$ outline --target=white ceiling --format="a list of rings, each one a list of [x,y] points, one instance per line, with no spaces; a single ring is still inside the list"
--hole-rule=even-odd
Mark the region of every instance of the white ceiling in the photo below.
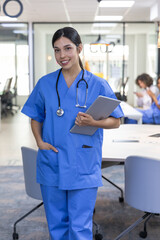
[[[93,22],[96,15],[122,15],[123,17],[122,21],[150,21],[150,8],[157,3],[159,5],[160,0],[135,0],[135,4],[130,8],[98,8],[99,4],[97,0],[21,0],[24,9],[22,13],[18,18],[18,22]],[[6,9],[8,13],[13,15],[15,13],[19,10],[19,5],[14,1],[10,1],[7,5]],[[1,10],[0,15],[3,16],[4,14],[2,8],[3,4],[6,0],[1,0]]]

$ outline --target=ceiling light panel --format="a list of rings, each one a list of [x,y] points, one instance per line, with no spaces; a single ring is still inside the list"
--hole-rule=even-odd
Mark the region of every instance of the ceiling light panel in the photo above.
[[[118,7],[127,8],[132,7],[135,1],[102,1],[99,3],[99,7],[115,8],[120,8]]]
[[[17,21],[17,18],[13,18],[12,16],[12,18],[7,16],[0,16],[0,21],[3,22],[7,22],[7,21],[9,22],[13,21]]]
[[[95,21],[121,21],[123,17],[124,16],[96,16],[95,19]]]
[[[93,28],[112,28],[116,26],[118,24],[114,23],[94,23],[93,26]]]
[[[5,27],[12,28],[26,28],[26,24],[20,23],[15,23],[17,24],[11,23],[2,23],[1,25],[0,23],[1,26],[7,28]]]

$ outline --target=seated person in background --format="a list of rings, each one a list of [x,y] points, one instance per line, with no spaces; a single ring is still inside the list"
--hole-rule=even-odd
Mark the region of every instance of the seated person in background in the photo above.
[[[153,102],[150,107],[151,108],[145,109],[147,110],[137,109],[137,110],[143,114],[142,117],[142,123],[145,124],[160,124],[160,93],[157,98],[156,96],[149,88],[147,91],[147,94],[151,97]],[[135,120],[126,118],[124,122],[125,123],[131,124],[135,124],[138,122]],[[157,84],[159,91],[160,89],[160,75],[157,80]]]
[[[147,91],[148,95],[151,97],[153,102],[150,108],[148,109],[144,110],[136,109],[139,111],[143,114],[142,121],[143,123],[160,124],[160,93],[157,98],[156,96],[150,89],[148,90]],[[160,75],[157,80],[157,85],[160,91]]]
[[[136,80],[136,84],[143,90],[140,92],[135,92],[136,96],[138,97],[137,102],[138,107],[140,107],[144,109],[149,109],[153,101],[152,97],[149,95],[148,90],[152,91],[152,92],[156,97],[157,98],[159,94],[159,89],[155,86],[153,84],[153,80],[151,76],[145,73],[144,73],[140,75],[139,75]]]

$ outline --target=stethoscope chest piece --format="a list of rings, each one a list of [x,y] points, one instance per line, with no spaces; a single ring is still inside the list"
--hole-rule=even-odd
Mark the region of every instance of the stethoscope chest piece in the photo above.
[[[64,110],[60,108],[59,107],[56,113],[57,115],[58,116],[60,117],[64,115]]]

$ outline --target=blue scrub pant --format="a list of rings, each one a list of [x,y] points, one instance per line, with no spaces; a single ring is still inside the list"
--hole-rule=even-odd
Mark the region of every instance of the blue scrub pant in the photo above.
[[[97,193],[98,188],[94,188],[75,190],[61,190],[56,187],[52,187],[43,185],[41,185],[41,189],[44,205],[47,221],[51,240],[93,240],[92,229],[92,219]]]

